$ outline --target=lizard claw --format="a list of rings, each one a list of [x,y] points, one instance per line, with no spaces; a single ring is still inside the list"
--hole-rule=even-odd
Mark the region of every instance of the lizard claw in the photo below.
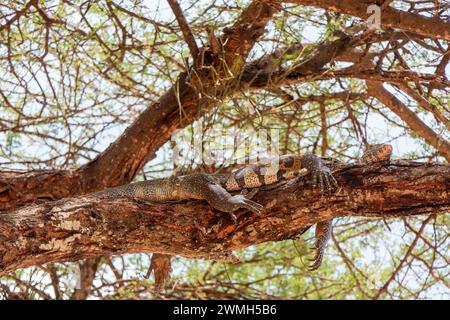
[[[319,257],[316,258],[318,259],[310,259],[310,261],[314,261],[313,264],[308,267],[309,272],[310,271],[314,271],[318,269],[321,265],[323,256],[319,256]]]
[[[308,267],[309,271],[313,271],[318,269],[321,265],[324,255],[325,251],[325,247],[327,243],[331,236],[332,228],[332,219],[327,221],[319,222],[316,226],[315,237],[316,239],[314,248],[311,249],[315,251],[315,255],[313,259],[308,260],[314,263]]]
[[[235,214],[233,212],[229,212],[229,214],[235,224],[237,222],[237,218]]]
[[[260,215],[264,207],[264,206],[258,203],[248,199],[245,199],[244,202],[243,207],[246,208],[255,213],[258,215]]]
[[[317,188],[317,184],[319,184],[319,188],[322,193],[326,193],[326,192],[330,193],[337,189],[338,185],[337,181],[336,180],[333,176],[329,168],[324,165],[320,164],[317,169],[315,169],[312,173],[313,177],[313,186]]]
[[[316,251],[314,258],[310,259],[308,259],[308,261],[313,262],[308,268],[309,271],[314,271],[318,269],[321,266],[324,254],[324,249],[322,248],[314,248]]]
[[[264,207],[264,206],[258,203],[253,201],[242,195],[235,195],[233,200],[235,203],[235,209],[241,208],[245,208],[259,215],[262,211]]]
[[[338,185],[329,168],[325,164],[325,163],[321,158],[311,154],[308,154],[301,157],[301,159],[305,166],[311,174],[313,188],[319,186],[319,188],[322,193],[329,192],[331,193],[333,190],[337,189]]]

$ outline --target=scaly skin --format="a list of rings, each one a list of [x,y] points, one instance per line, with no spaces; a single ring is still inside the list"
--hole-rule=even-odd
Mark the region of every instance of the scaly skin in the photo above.
[[[332,229],[332,220],[328,220],[321,222],[317,223],[315,231],[315,246],[314,248],[316,252],[314,258],[309,260],[313,262],[308,268],[311,271],[317,270],[320,266],[322,262],[325,250],[326,245],[331,237]]]
[[[256,163],[241,168],[227,175],[222,175],[221,184],[229,191],[236,191],[246,189],[258,188],[275,184],[297,178],[310,174],[314,188],[318,184],[321,191],[330,190],[338,184],[327,167],[322,164],[322,160],[318,157],[312,154],[308,154],[301,156],[287,154],[289,155],[283,155],[277,158],[262,160]]]
[[[259,214],[264,206],[250,200],[242,195],[237,195],[233,196],[220,185],[219,181],[212,176],[204,173],[189,175],[139,182],[108,189],[102,192],[96,193],[96,196],[109,198],[124,197],[140,200],[163,202],[166,201],[194,199],[205,200],[213,207],[218,210],[226,212],[233,212],[241,208],[245,208],[255,213]]]
[[[251,200],[259,187],[266,186],[303,176],[309,173],[315,186],[318,182],[321,190],[330,189],[337,184],[327,167],[322,165],[322,161],[319,157],[312,155],[297,156],[293,155],[284,155],[275,160],[273,159],[252,164],[239,169],[233,173],[216,175],[203,173],[139,182],[108,189],[94,195],[107,198],[126,197],[138,200],[155,201],[161,202],[165,201],[195,199],[205,200],[217,210],[230,213],[232,218],[235,219],[233,212],[241,208],[247,209],[258,214],[262,211],[263,206]],[[248,193],[246,194],[231,195],[232,191],[242,191]],[[246,189],[257,189],[249,193]]]
[[[326,245],[331,237],[332,229],[332,224],[333,220],[330,220],[321,222],[316,225],[315,236],[315,248],[316,252],[314,258],[309,260],[314,263],[309,267],[310,272],[311,271],[317,270],[320,266],[322,262]],[[392,153],[392,146],[389,144],[379,144],[375,145],[370,145],[365,151],[362,157],[356,162],[361,165],[368,165],[373,164],[378,162],[382,162],[389,161],[391,157]],[[338,170],[345,166],[338,164],[333,172]],[[309,229],[307,229],[302,232],[304,232]]]
[[[389,161],[391,157],[392,153],[392,145],[388,144],[375,144],[377,145],[372,145],[368,146],[360,160],[359,163],[365,165],[372,164],[378,162],[380,162]]]

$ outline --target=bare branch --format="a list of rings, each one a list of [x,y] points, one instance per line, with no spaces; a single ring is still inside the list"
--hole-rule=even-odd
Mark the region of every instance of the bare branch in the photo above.
[[[195,62],[198,57],[199,51],[194,37],[191,29],[177,0],[167,0],[177,20],[185,40],[189,48],[192,57]]]
[[[388,288],[390,284],[395,278],[408,258],[412,253],[425,227],[433,217],[434,216],[429,216],[422,224],[420,229],[417,233],[416,236],[411,244],[408,248],[408,250],[395,269],[391,274],[389,278],[385,283],[372,298],[373,300],[379,299],[380,295],[387,291]]]
[[[431,103],[416,91],[408,86],[407,83],[399,83],[395,85],[398,87],[415,100],[420,105],[425,109],[430,112],[432,113],[436,120],[446,126],[447,129],[450,130],[450,123],[449,118],[448,120],[444,114],[443,114]]]

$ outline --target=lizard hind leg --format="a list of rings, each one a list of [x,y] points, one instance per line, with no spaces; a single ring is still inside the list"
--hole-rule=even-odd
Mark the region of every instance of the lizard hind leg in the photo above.
[[[309,259],[314,263],[307,268],[311,271],[317,270],[321,265],[323,258],[325,250],[326,245],[331,237],[332,227],[332,220],[328,220],[323,222],[319,222],[316,226],[315,235],[315,255],[313,259]]]
[[[250,200],[251,199],[259,192],[259,188],[254,188],[249,191],[248,189],[242,189],[242,191],[238,194],[240,195],[245,197],[245,198]],[[233,211],[229,211],[231,212],[228,212],[234,223],[238,222],[237,221],[237,218]],[[259,216],[259,212],[255,212],[258,214]]]
[[[248,196],[254,196],[255,192],[251,191],[247,196],[240,194],[232,196],[228,191],[218,184],[211,183],[209,184],[205,195],[205,199],[209,202],[211,206],[220,211],[225,212],[232,213],[240,208],[244,208],[249,210],[259,215],[264,207],[260,204],[249,199]],[[233,214],[232,216],[234,221]]]

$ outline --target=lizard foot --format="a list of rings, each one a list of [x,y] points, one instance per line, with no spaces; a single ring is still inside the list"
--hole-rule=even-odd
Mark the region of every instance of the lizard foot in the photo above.
[[[312,172],[313,186],[317,188],[317,183],[319,184],[319,188],[322,193],[331,193],[338,188],[338,184],[336,180],[333,176],[331,172],[328,167],[322,165],[314,172]]]
[[[237,218],[235,214],[234,215],[234,210],[236,210],[240,208],[245,208],[255,213],[259,216],[261,212],[264,207],[260,204],[246,198],[246,197],[242,195],[238,195],[233,197],[233,202],[237,200],[237,204],[233,204],[233,211],[229,211],[228,213],[235,224],[237,222]],[[243,197],[236,200],[235,197]]]
[[[317,250],[314,258],[312,259],[308,259],[308,261],[313,262],[308,268],[309,271],[314,271],[318,269],[321,266],[323,258],[324,252],[324,250]]]
[[[330,193],[338,188],[338,184],[336,180],[333,176],[329,168],[325,165],[323,160],[321,158],[311,154],[309,154],[302,156],[302,159],[301,159],[305,166],[311,174],[311,178],[313,187],[316,188],[318,185],[320,190],[323,193],[327,192]]]
[[[233,206],[234,211],[240,208],[245,208],[259,215],[262,211],[264,207],[264,206],[247,198],[246,196],[240,195],[235,195],[237,196],[233,196],[232,200]]]
[[[255,192],[251,192],[246,195],[239,194],[233,196],[222,187],[219,185],[214,183],[207,186],[209,187],[203,198],[206,200],[216,209],[223,212],[234,212],[239,209],[244,208],[249,210],[259,215],[264,207],[260,204],[247,198],[253,196]]]

